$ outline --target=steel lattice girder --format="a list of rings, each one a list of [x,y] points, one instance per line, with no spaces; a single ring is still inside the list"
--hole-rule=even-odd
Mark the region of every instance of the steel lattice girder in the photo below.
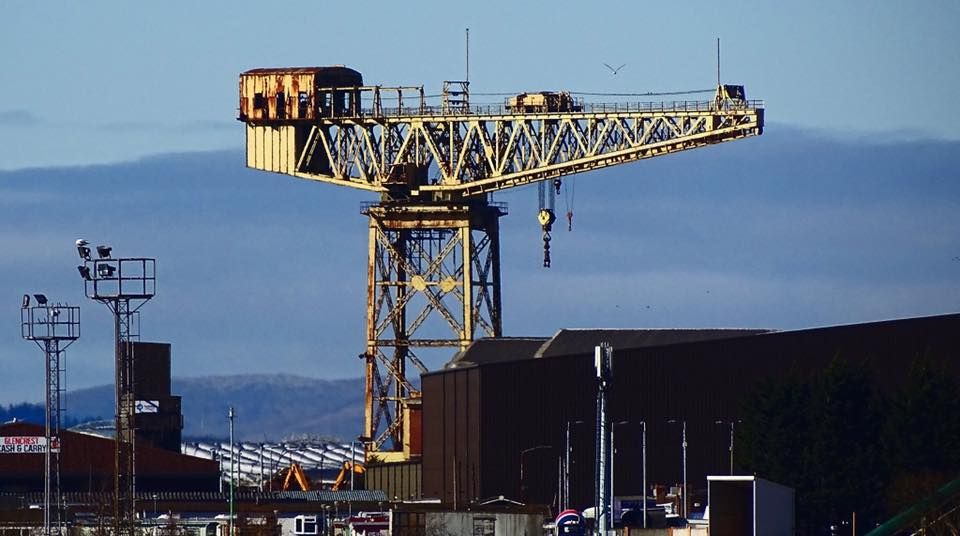
[[[401,401],[419,393],[406,376],[407,363],[413,363],[418,375],[429,370],[411,350],[418,347],[449,347],[463,349],[473,341],[477,333],[492,337],[501,336],[499,257],[499,218],[505,214],[504,207],[483,203],[457,205],[377,205],[368,208],[370,236],[368,274],[367,361],[367,393],[364,436],[371,438],[377,450],[390,438],[397,447],[402,424]],[[440,327],[449,330],[449,336],[440,339],[434,331]],[[430,318],[443,319],[438,324],[427,325]]]
[[[686,110],[638,111],[613,111],[606,113],[553,113],[504,115],[410,116],[325,119],[310,127],[248,125],[248,152],[257,153],[250,140],[256,138],[258,129],[274,130],[291,129],[290,140],[284,142],[292,152],[286,166],[267,165],[260,156],[248,153],[248,165],[301,177],[385,193],[398,186],[396,178],[391,182],[391,170],[410,164],[429,170],[430,178],[402,185],[413,195],[431,199],[459,199],[552,178],[758,134],[763,130],[763,108],[747,107],[720,110],[696,107]]]

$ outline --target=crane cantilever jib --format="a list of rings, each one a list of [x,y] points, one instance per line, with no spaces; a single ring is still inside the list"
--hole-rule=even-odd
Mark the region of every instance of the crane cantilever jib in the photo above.
[[[251,70],[240,75],[240,120],[246,123],[247,167],[378,193],[381,202],[363,208],[368,217],[367,340],[363,358],[366,370],[364,436],[368,452],[385,462],[418,456],[419,392],[407,376],[408,364],[421,373],[428,369],[416,354],[422,348],[452,347],[464,350],[477,336],[502,336],[499,257],[499,218],[507,213],[504,205],[489,202],[487,194],[540,181],[762,134],[764,119],[763,102],[747,100],[742,86],[718,85],[714,100],[665,103],[587,104],[567,92],[522,93],[508,99],[503,106],[470,106],[468,82],[448,82],[445,87],[456,88],[440,107],[428,105],[422,87],[363,86],[361,74],[344,66]]]

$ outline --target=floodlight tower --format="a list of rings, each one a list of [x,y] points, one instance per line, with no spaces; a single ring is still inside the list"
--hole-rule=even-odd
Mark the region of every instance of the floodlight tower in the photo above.
[[[62,375],[61,358],[64,352],[80,335],[79,307],[60,303],[51,304],[44,294],[34,294],[35,305],[31,303],[30,295],[25,294],[22,301],[21,314],[21,334],[24,339],[35,342],[44,352],[45,374],[45,435],[44,474],[44,535],[49,536],[62,533],[63,507],[60,485],[60,448],[59,439],[61,428],[61,395],[63,391],[61,383]]]
[[[134,361],[133,342],[139,338],[137,322],[137,311],[155,295],[156,275],[155,258],[111,258],[112,247],[101,245],[96,247],[98,259],[91,258],[91,251],[86,240],[81,239],[76,242],[78,253],[83,261],[78,270],[84,282],[86,296],[107,306],[114,317],[115,339],[115,454],[114,495],[114,518],[115,536],[134,534],[135,512],[135,431],[136,403],[134,389]]]

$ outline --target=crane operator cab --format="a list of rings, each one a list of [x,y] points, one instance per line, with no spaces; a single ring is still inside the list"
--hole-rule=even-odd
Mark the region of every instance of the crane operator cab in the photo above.
[[[327,117],[358,117],[361,110],[360,89],[363,84],[361,73],[341,65],[325,67],[265,68],[248,70],[240,75],[240,90],[239,117],[240,121],[259,122],[309,120]]]

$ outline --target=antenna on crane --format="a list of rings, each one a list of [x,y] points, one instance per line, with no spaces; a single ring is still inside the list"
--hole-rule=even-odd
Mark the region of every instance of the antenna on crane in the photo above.
[[[720,67],[721,63],[720,48],[720,39],[721,38],[717,37],[716,42],[716,47],[717,59],[716,63],[717,71],[717,86],[719,87],[721,84],[721,80]]]
[[[465,29],[466,53],[466,72],[465,81],[469,84],[470,77],[469,74],[469,43],[470,45],[469,36],[469,28]]]

